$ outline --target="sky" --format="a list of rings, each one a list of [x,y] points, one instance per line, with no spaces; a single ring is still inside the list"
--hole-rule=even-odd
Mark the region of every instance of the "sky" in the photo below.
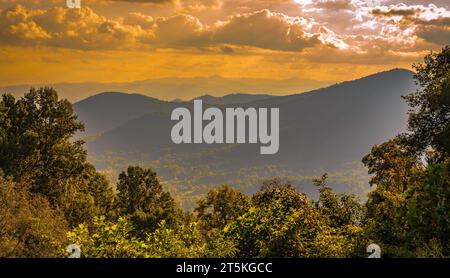
[[[450,0],[422,1],[352,0],[173,0],[81,0],[81,9],[67,9],[65,0],[0,0],[0,87],[21,84],[71,82],[130,82],[140,80],[171,77],[196,77],[219,76],[227,78],[254,78],[282,80],[296,78],[332,83],[353,79],[393,68],[411,68],[411,63],[420,62],[424,55],[432,51],[438,51],[445,45],[450,43]]]

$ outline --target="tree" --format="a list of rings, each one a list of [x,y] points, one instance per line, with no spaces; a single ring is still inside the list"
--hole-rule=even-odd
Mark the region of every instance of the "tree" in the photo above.
[[[243,215],[226,227],[226,236],[234,240],[238,249],[237,255],[243,257],[344,257],[354,248],[346,238],[327,225],[326,220],[304,194],[296,192],[290,184],[283,184],[278,180],[272,180],[264,183],[261,191],[252,197],[252,207]]]
[[[363,233],[364,217],[365,214],[364,207],[360,202],[358,197],[353,194],[338,194],[334,193],[331,187],[327,186],[327,175],[326,173],[320,178],[313,179],[313,183],[319,188],[319,197],[317,202],[315,202],[315,206],[326,220],[328,225],[333,229],[335,233],[343,236],[348,242],[348,247],[352,246],[353,250],[348,252],[347,255],[355,257],[360,257],[364,255],[367,241]]]
[[[95,207],[99,210],[99,215],[115,216],[114,210],[116,203],[116,196],[105,175],[97,172],[94,166],[86,162],[82,176],[83,179],[86,183],[87,192],[93,197]]]
[[[198,219],[202,221],[203,225],[206,230],[215,229],[223,229],[228,224],[233,221],[246,212],[249,207],[250,201],[249,197],[243,193],[227,185],[223,185],[210,190],[205,198],[199,200],[195,209]]]
[[[9,126],[9,122],[7,122],[7,110],[4,106],[3,102],[0,102],[0,144],[3,144],[6,139],[6,131],[4,127]]]
[[[426,170],[423,177],[418,185],[409,189],[406,193],[408,200],[407,205],[407,209],[405,217],[409,228],[406,232],[407,237],[416,250],[416,255],[424,257],[432,256],[433,257],[439,257],[450,256],[450,201],[450,159],[444,162],[429,165]]]
[[[450,46],[446,45],[441,52],[428,54],[424,59],[424,63],[414,65],[416,72],[415,76],[416,82],[420,87],[416,92],[405,97],[408,103],[411,108],[409,113],[408,126],[411,133],[406,136],[409,141],[409,145],[417,151],[422,152],[428,148],[432,148],[442,160],[450,155],[450,122]]]
[[[93,217],[102,215],[110,217],[115,217],[115,195],[104,175],[98,173],[92,165],[86,163],[82,173],[78,176],[71,178],[66,181],[62,182],[61,191],[57,206],[63,211],[71,227],[73,227],[84,222],[89,223],[95,218]]]
[[[63,180],[79,175],[82,171],[86,156],[82,141],[70,141],[71,137],[78,131],[83,130],[84,126],[78,121],[70,103],[66,100],[59,100],[56,91],[50,88],[41,88],[39,89],[32,89],[21,98],[16,101],[12,95],[3,95],[1,104],[6,110],[6,121],[1,121],[0,129],[5,134],[4,139],[0,147],[0,167],[6,175],[11,176],[16,180],[27,180],[31,182],[33,192],[41,193],[48,197],[49,201],[53,204],[58,198],[58,187]]]
[[[49,257],[59,257],[64,255],[63,247],[65,246],[66,242],[67,223],[62,214],[51,208],[46,198],[39,194],[35,195],[29,192],[29,185],[25,183],[17,183],[0,175],[0,257],[26,257],[30,258]]]
[[[178,220],[181,213],[176,205],[174,200],[169,193],[164,191],[157,178],[156,173],[149,169],[143,169],[137,166],[127,168],[127,172],[122,172],[119,176],[119,181],[117,185],[118,195],[118,202],[119,210],[122,215],[130,215],[138,230],[142,231],[150,231],[156,229],[157,225],[164,219],[168,225],[174,225]]]
[[[315,206],[320,210],[321,214],[325,216],[329,219],[329,225],[336,228],[343,227],[347,225],[360,226],[363,218],[363,206],[361,205],[357,196],[353,194],[337,194],[333,192],[332,188],[326,185],[327,179],[327,175],[326,173],[319,179],[313,179],[314,184],[319,187],[319,198]]]
[[[228,257],[234,254],[234,247],[227,244],[224,238],[215,238],[212,243],[206,241],[201,232],[198,223],[192,222],[181,224],[176,227],[168,227],[164,220],[159,223],[155,230],[150,233],[146,233],[144,237],[135,237],[136,231],[134,225],[128,218],[120,217],[116,220],[108,220],[104,217],[95,217],[92,225],[81,224],[68,233],[68,237],[70,241],[79,245],[82,252],[82,257],[93,258],[173,258],[177,257],[184,258],[215,257]]]
[[[370,181],[371,185],[377,188],[368,194],[368,199],[366,203],[366,217],[367,221],[365,229],[369,238],[381,245],[386,256],[411,256],[408,252],[405,240],[404,232],[407,227],[403,216],[405,212],[407,202],[405,193],[413,184],[417,183],[421,175],[422,167],[417,158],[411,155],[407,149],[402,145],[400,140],[396,138],[388,141],[379,146],[373,146],[371,153],[363,157],[363,162],[373,176]]]
[[[200,258],[204,257],[209,258],[215,258],[230,257],[234,255],[235,250],[235,246],[224,238],[222,234],[221,234],[214,238],[206,238],[204,237],[198,222],[190,222],[179,225],[173,228],[168,227],[164,221],[162,221],[154,232],[150,233],[147,238],[148,246],[148,256],[162,258]]]
[[[282,206],[287,210],[303,207],[302,206],[309,201],[305,194],[297,192],[290,183],[283,184],[281,180],[277,178],[265,180],[262,184],[261,190],[252,196],[251,202],[253,206],[259,207],[263,207],[270,203],[277,201],[281,202]]]
[[[145,257],[145,253],[146,243],[131,235],[134,228],[132,223],[128,219],[120,217],[114,222],[106,219],[103,215],[102,217],[94,217],[92,225],[87,225],[84,223],[80,224],[67,234],[69,241],[76,244],[80,247],[82,256],[88,258],[128,258]]]
[[[4,94],[0,103],[0,167],[4,173],[20,183],[30,184],[30,192],[45,196],[53,208],[63,211],[70,225],[74,226],[96,215],[110,211],[114,196],[108,182],[102,175],[98,174],[93,166],[86,162],[86,152],[83,147],[83,140],[72,140],[75,133],[83,130],[83,124],[77,121],[77,117],[74,113],[70,101],[58,99],[56,91],[50,88],[42,88],[38,89],[32,89],[17,101],[12,95]]]
[[[409,113],[408,126],[410,133],[398,136],[379,146],[373,146],[371,153],[363,158],[363,163],[369,168],[369,173],[374,175],[370,182],[376,189],[370,193],[366,204],[367,212],[367,223],[365,229],[369,237],[379,243],[387,256],[448,256],[448,235],[450,230],[448,201],[449,193],[449,170],[448,163],[449,159],[450,111],[450,47],[446,46],[440,53],[433,53],[425,57],[424,64],[415,65],[417,72],[414,76],[419,87],[417,91],[405,97],[411,108]]]

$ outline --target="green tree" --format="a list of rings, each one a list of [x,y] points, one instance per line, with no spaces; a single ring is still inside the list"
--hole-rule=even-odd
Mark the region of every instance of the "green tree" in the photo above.
[[[251,201],[251,205],[258,207],[263,207],[267,204],[277,201],[281,202],[282,206],[287,210],[294,208],[300,208],[308,199],[306,195],[302,193],[297,192],[290,183],[283,183],[279,178],[265,180],[262,184],[261,190],[252,196]]]
[[[134,229],[132,222],[125,218],[120,217],[115,221],[108,220],[103,216],[99,217],[94,217],[92,224],[88,225],[84,223],[80,224],[67,234],[68,240],[80,246],[82,257],[91,258],[128,258],[145,257],[145,252],[146,244],[141,240],[133,236],[132,233]]]
[[[228,224],[233,221],[246,212],[250,204],[250,198],[243,193],[227,185],[223,185],[210,190],[205,198],[199,200],[195,209],[198,219],[201,220],[206,229],[223,229]]]
[[[414,150],[421,152],[431,147],[442,160],[450,156],[450,116],[450,46],[446,45],[441,52],[428,54],[424,59],[424,63],[414,65],[416,72],[415,77],[417,84],[421,87],[415,92],[405,97],[411,107],[408,122],[408,127],[411,133],[407,135],[408,143]]]
[[[164,221],[162,221],[156,230],[148,235],[147,240],[148,246],[147,250],[148,254],[147,256],[163,258],[199,258],[203,257],[212,258],[231,257],[235,251],[235,246],[221,235],[214,238],[205,238],[197,221],[182,224],[175,227],[168,227]]]
[[[104,217],[95,217],[92,225],[81,224],[68,233],[68,237],[70,242],[78,244],[81,249],[83,257],[92,258],[172,258],[229,257],[233,255],[234,247],[229,245],[223,237],[213,239],[213,242],[207,242],[201,232],[198,223],[192,222],[181,224],[176,227],[169,227],[164,220],[159,223],[154,231],[150,233],[146,233],[144,237],[135,237],[136,230],[131,220],[120,216],[117,220],[108,220]]]
[[[360,202],[358,197],[353,194],[338,194],[334,193],[331,187],[327,186],[327,175],[325,172],[321,178],[313,179],[314,184],[319,187],[319,197],[317,202],[315,202],[315,206],[326,220],[329,227],[333,229],[335,234],[340,235],[346,239],[348,247],[352,247],[353,251],[347,251],[346,256],[360,257],[365,255],[365,248],[367,245],[367,239],[363,233],[364,218],[365,212],[364,207]]]
[[[60,196],[58,200],[58,206],[64,213],[71,227],[73,227],[84,222],[88,223],[93,220],[94,216],[98,216],[102,215],[110,217],[116,217],[115,208],[116,197],[104,175],[98,173],[92,165],[86,163],[81,175],[71,178],[63,182],[62,183]]]
[[[3,95],[1,104],[6,110],[6,121],[1,121],[0,129],[5,134],[4,139],[0,147],[0,167],[6,175],[11,176],[16,180],[27,180],[31,182],[33,192],[41,193],[48,197],[51,204],[58,199],[58,186],[63,181],[76,176],[82,172],[86,156],[82,141],[71,141],[72,136],[78,131],[84,130],[83,124],[77,121],[77,117],[73,112],[72,105],[66,100],[59,100],[56,91],[50,88],[41,88],[39,89],[32,89],[21,98],[17,100],[11,95]]]
[[[315,206],[320,210],[321,214],[327,217],[329,221],[329,225],[336,228],[344,227],[348,225],[358,226],[362,225],[363,216],[364,214],[363,207],[359,201],[359,198],[353,194],[337,194],[333,192],[332,188],[326,185],[327,179],[327,174],[325,174],[319,179],[314,179],[312,183],[319,187],[319,198]]]
[[[163,188],[158,179],[156,173],[149,169],[143,169],[137,166],[127,168],[127,172],[122,172],[119,176],[119,181],[117,185],[118,195],[118,205],[121,214],[130,216],[136,226],[141,233],[148,231],[154,230],[161,221],[165,220],[168,225],[175,225],[182,215],[170,193],[163,191]]]
[[[265,183],[260,191],[252,197],[252,207],[243,215],[226,227],[226,236],[236,241],[237,256],[248,257],[347,257],[353,248],[343,235],[338,234],[335,230],[328,226],[326,220],[304,194],[297,192],[290,184],[283,184],[278,180],[273,180]]]
[[[411,107],[408,122],[409,133],[400,135],[379,146],[374,146],[370,154],[362,159],[372,175],[371,184],[376,185],[376,189],[370,193],[366,204],[367,210],[367,223],[365,229],[369,237],[382,245],[383,253],[388,256],[448,256],[448,236],[450,228],[448,211],[449,183],[449,170],[448,163],[449,159],[450,111],[450,77],[449,73],[450,47],[446,46],[440,53],[433,53],[425,57],[423,64],[414,65],[417,71],[415,78],[420,88],[415,92],[405,97]]]
[[[371,153],[363,157],[363,162],[368,169],[369,174],[374,174],[369,183],[377,188],[368,194],[368,199],[366,203],[366,207],[367,211],[366,216],[367,222],[365,228],[369,238],[382,246],[383,252],[386,256],[411,256],[406,245],[405,236],[404,232],[407,228],[404,216],[406,209],[407,201],[405,193],[412,185],[419,181],[422,170],[422,166],[416,157],[412,156],[410,152],[401,144],[399,139],[396,138],[388,141],[379,146],[373,146]]]
[[[7,121],[7,110],[4,106],[3,102],[0,102],[0,144],[3,144],[6,139],[6,131],[3,127],[9,126],[9,124]]]
[[[16,181],[29,184],[31,193],[41,194],[47,198],[53,208],[63,210],[71,227],[97,215],[110,211],[113,200],[113,194],[109,185],[105,178],[96,172],[94,167],[86,162],[86,153],[81,140],[72,140],[75,133],[83,130],[83,124],[78,122],[71,105],[67,100],[59,99],[56,91],[50,88],[42,88],[38,89],[32,89],[21,98],[16,100],[12,95],[4,94],[0,103],[0,158],[0,167],[7,176],[11,176]]]
[[[450,195],[450,158],[444,162],[429,165],[426,170],[418,186],[410,188],[406,193],[408,199],[407,204],[406,219],[408,226],[406,233],[409,240],[416,250],[416,255],[424,257],[446,257],[450,256]]]

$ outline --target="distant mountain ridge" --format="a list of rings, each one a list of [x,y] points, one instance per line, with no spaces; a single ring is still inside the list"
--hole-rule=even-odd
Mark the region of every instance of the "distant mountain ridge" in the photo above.
[[[86,133],[91,134],[100,133],[121,125],[137,117],[139,117],[151,111],[157,111],[166,106],[170,106],[170,103],[142,95],[136,94],[128,94],[116,92],[105,92],[87,98],[74,104],[73,107],[80,120],[85,124]]]
[[[103,92],[80,101],[73,104],[74,111],[78,116],[80,121],[86,124],[86,134],[90,135],[104,132],[148,113],[164,112],[172,109],[186,102],[178,100],[170,102],[157,99],[139,94],[130,94],[119,92]],[[216,97],[209,95],[204,95],[194,99],[202,99],[205,104],[221,105],[234,104],[241,104],[253,101],[266,99],[274,97],[269,95],[245,94],[231,94],[220,97]]]
[[[79,101],[99,93],[100,92],[119,92],[136,93],[157,98],[163,100],[170,100],[181,97],[185,100],[191,99],[202,94],[207,94],[218,96],[239,93],[261,94],[266,93],[277,95],[283,95],[307,91],[330,84],[330,82],[326,82],[299,78],[294,78],[281,80],[258,78],[230,78],[218,76],[210,76],[208,77],[175,77],[159,78],[129,82],[102,83],[98,82],[64,83],[30,84],[26,84],[0,87],[0,92],[5,93],[9,93],[19,96],[28,91],[30,87],[40,87],[47,86],[56,89],[61,97],[66,98],[72,102]]]
[[[241,104],[250,102],[258,100],[262,100],[272,98],[276,96],[264,94],[247,94],[237,93],[235,94],[231,94],[220,97],[213,96],[208,94],[193,98],[191,101],[195,99],[199,99],[203,101],[203,102],[207,104],[218,105]]]

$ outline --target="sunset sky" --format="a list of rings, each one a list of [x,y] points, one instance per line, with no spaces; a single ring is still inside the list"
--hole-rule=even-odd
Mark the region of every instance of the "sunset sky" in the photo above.
[[[297,0],[127,0],[118,1],[81,0],[82,9],[67,9],[65,0],[41,1],[0,0],[0,86],[19,84],[70,82],[125,82],[166,77],[202,77],[214,75],[236,78],[241,77],[275,79],[299,78],[331,83],[355,78],[397,67],[408,68],[431,50],[440,50],[443,45],[450,43],[450,0],[427,1]]]

